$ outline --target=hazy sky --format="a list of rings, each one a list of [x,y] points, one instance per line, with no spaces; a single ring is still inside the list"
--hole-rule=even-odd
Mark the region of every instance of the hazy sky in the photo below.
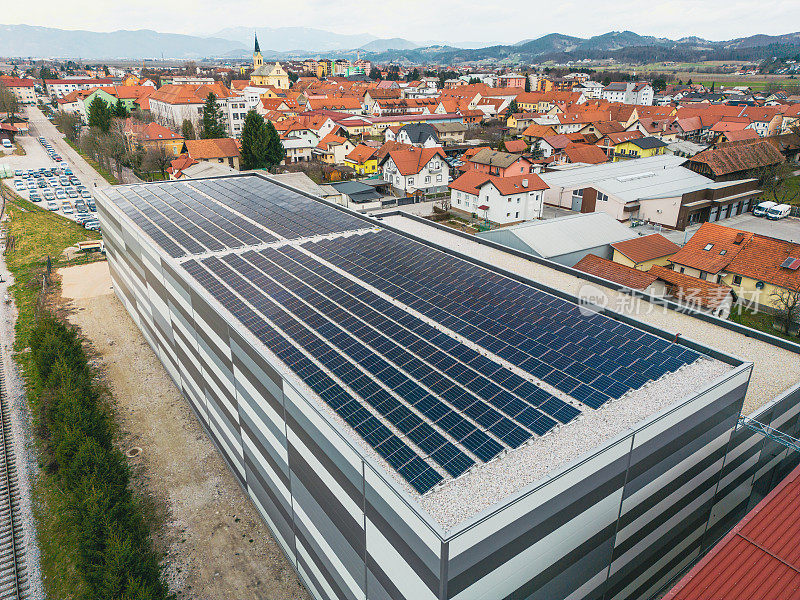
[[[24,24],[99,31],[146,28],[164,32],[210,35],[223,28],[242,25],[271,27],[286,26],[309,26],[342,33],[368,33],[381,37],[402,37],[416,41],[431,40],[502,42],[510,43],[554,32],[586,37],[614,30],[629,29],[641,34],[675,38],[692,35],[718,40],[763,33],[771,34],[788,33],[800,28],[800,0],[665,0],[648,2],[640,0],[573,0],[522,2],[474,0],[396,0],[366,2],[353,0],[227,0],[210,2],[205,0],[139,0],[127,3],[104,0],[37,0],[33,1],[5,0],[0,20],[4,24]]]

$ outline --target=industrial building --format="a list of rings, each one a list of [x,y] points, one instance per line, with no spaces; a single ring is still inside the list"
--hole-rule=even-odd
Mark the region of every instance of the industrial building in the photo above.
[[[115,292],[193,408],[315,599],[372,599],[640,598],[661,586],[687,553],[710,543],[704,538],[728,513],[716,497],[725,453],[745,396],[752,364],[499,270],[472,256],[444,251],[371,218],[295,190],[257,173],[216,178],[115,187],[97,191],[97,203]]]

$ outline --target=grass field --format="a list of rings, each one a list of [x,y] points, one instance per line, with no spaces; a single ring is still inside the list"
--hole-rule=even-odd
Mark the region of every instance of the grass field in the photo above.
[[[94,159],[81,151],[79,147],[68,139],[64,137],[64,141],[68,144],[85,159],[87,163],[95,169],[99,175],[103,177],[109,184],[116,185],[118,182],[115,176],[97,163]]]
[[[762,312],[756,312],[743,308],[734,308],[729,316],[729,320],[744,326],[781,338],[797,343],[798,337],[788,335],[774,328],[773,324],[775,320],[775,316]]]

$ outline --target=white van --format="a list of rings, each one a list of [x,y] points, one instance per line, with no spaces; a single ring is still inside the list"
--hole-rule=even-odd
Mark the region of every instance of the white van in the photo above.
[[[753,215],[758,217],[765,216],[769,210],[775,206],[777,206],[776,202],[769,201],[765,201],[757,205],[753,210]]]
[[[767,213],[766,218],[772,220],[776,220],[781,219],[789,215],[791,211],[791,206],[787,204],[779,204],[769,209]]]
[[[12,148],[13,146],[9,140],[7,139],[3,139],[2,142],[2,146],[6,148]]]

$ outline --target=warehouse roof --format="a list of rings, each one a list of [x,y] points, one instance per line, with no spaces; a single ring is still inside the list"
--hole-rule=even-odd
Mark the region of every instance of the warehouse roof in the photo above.
[[[769,599],[800,600],[800,520],[797,515],[800,504],[800,467],[797,467],[730,532],[665,596],[663,600],[764,600]]]
[[[210,299],[230,325],[248,333],[286,378],[320,406],[341,431],[412,494],[436,494],[457,479],[470,488],[469,499],[482,491],[469,510],[500,500],[599,443],[705,385],[729,368],[666,336],[659,336],[593,311],[584,311],[574,302],[419,242],[342,208],[314,199],[255,174],[231,177],[113,187],[99,192],[103,209],[112,204],[145,236]],[[577,436],[574,443],[558,444],[563,435]],[[576,345],[578,339],[592,339],[591,344]],[[448,518],[464,519],[462,510]],[[492,483],[483,483],[487,468]]]
[[[592,213],[575,214],[553,219],[526,222],[497,230],[505,235],[512,234],[522,243],[538,255],[547,258],[564,255],[638,237],[632,229],[623,225],[606,213],[595,212]],[[494,233],[491,231],[477,234],[488,239],[494,239]]]

